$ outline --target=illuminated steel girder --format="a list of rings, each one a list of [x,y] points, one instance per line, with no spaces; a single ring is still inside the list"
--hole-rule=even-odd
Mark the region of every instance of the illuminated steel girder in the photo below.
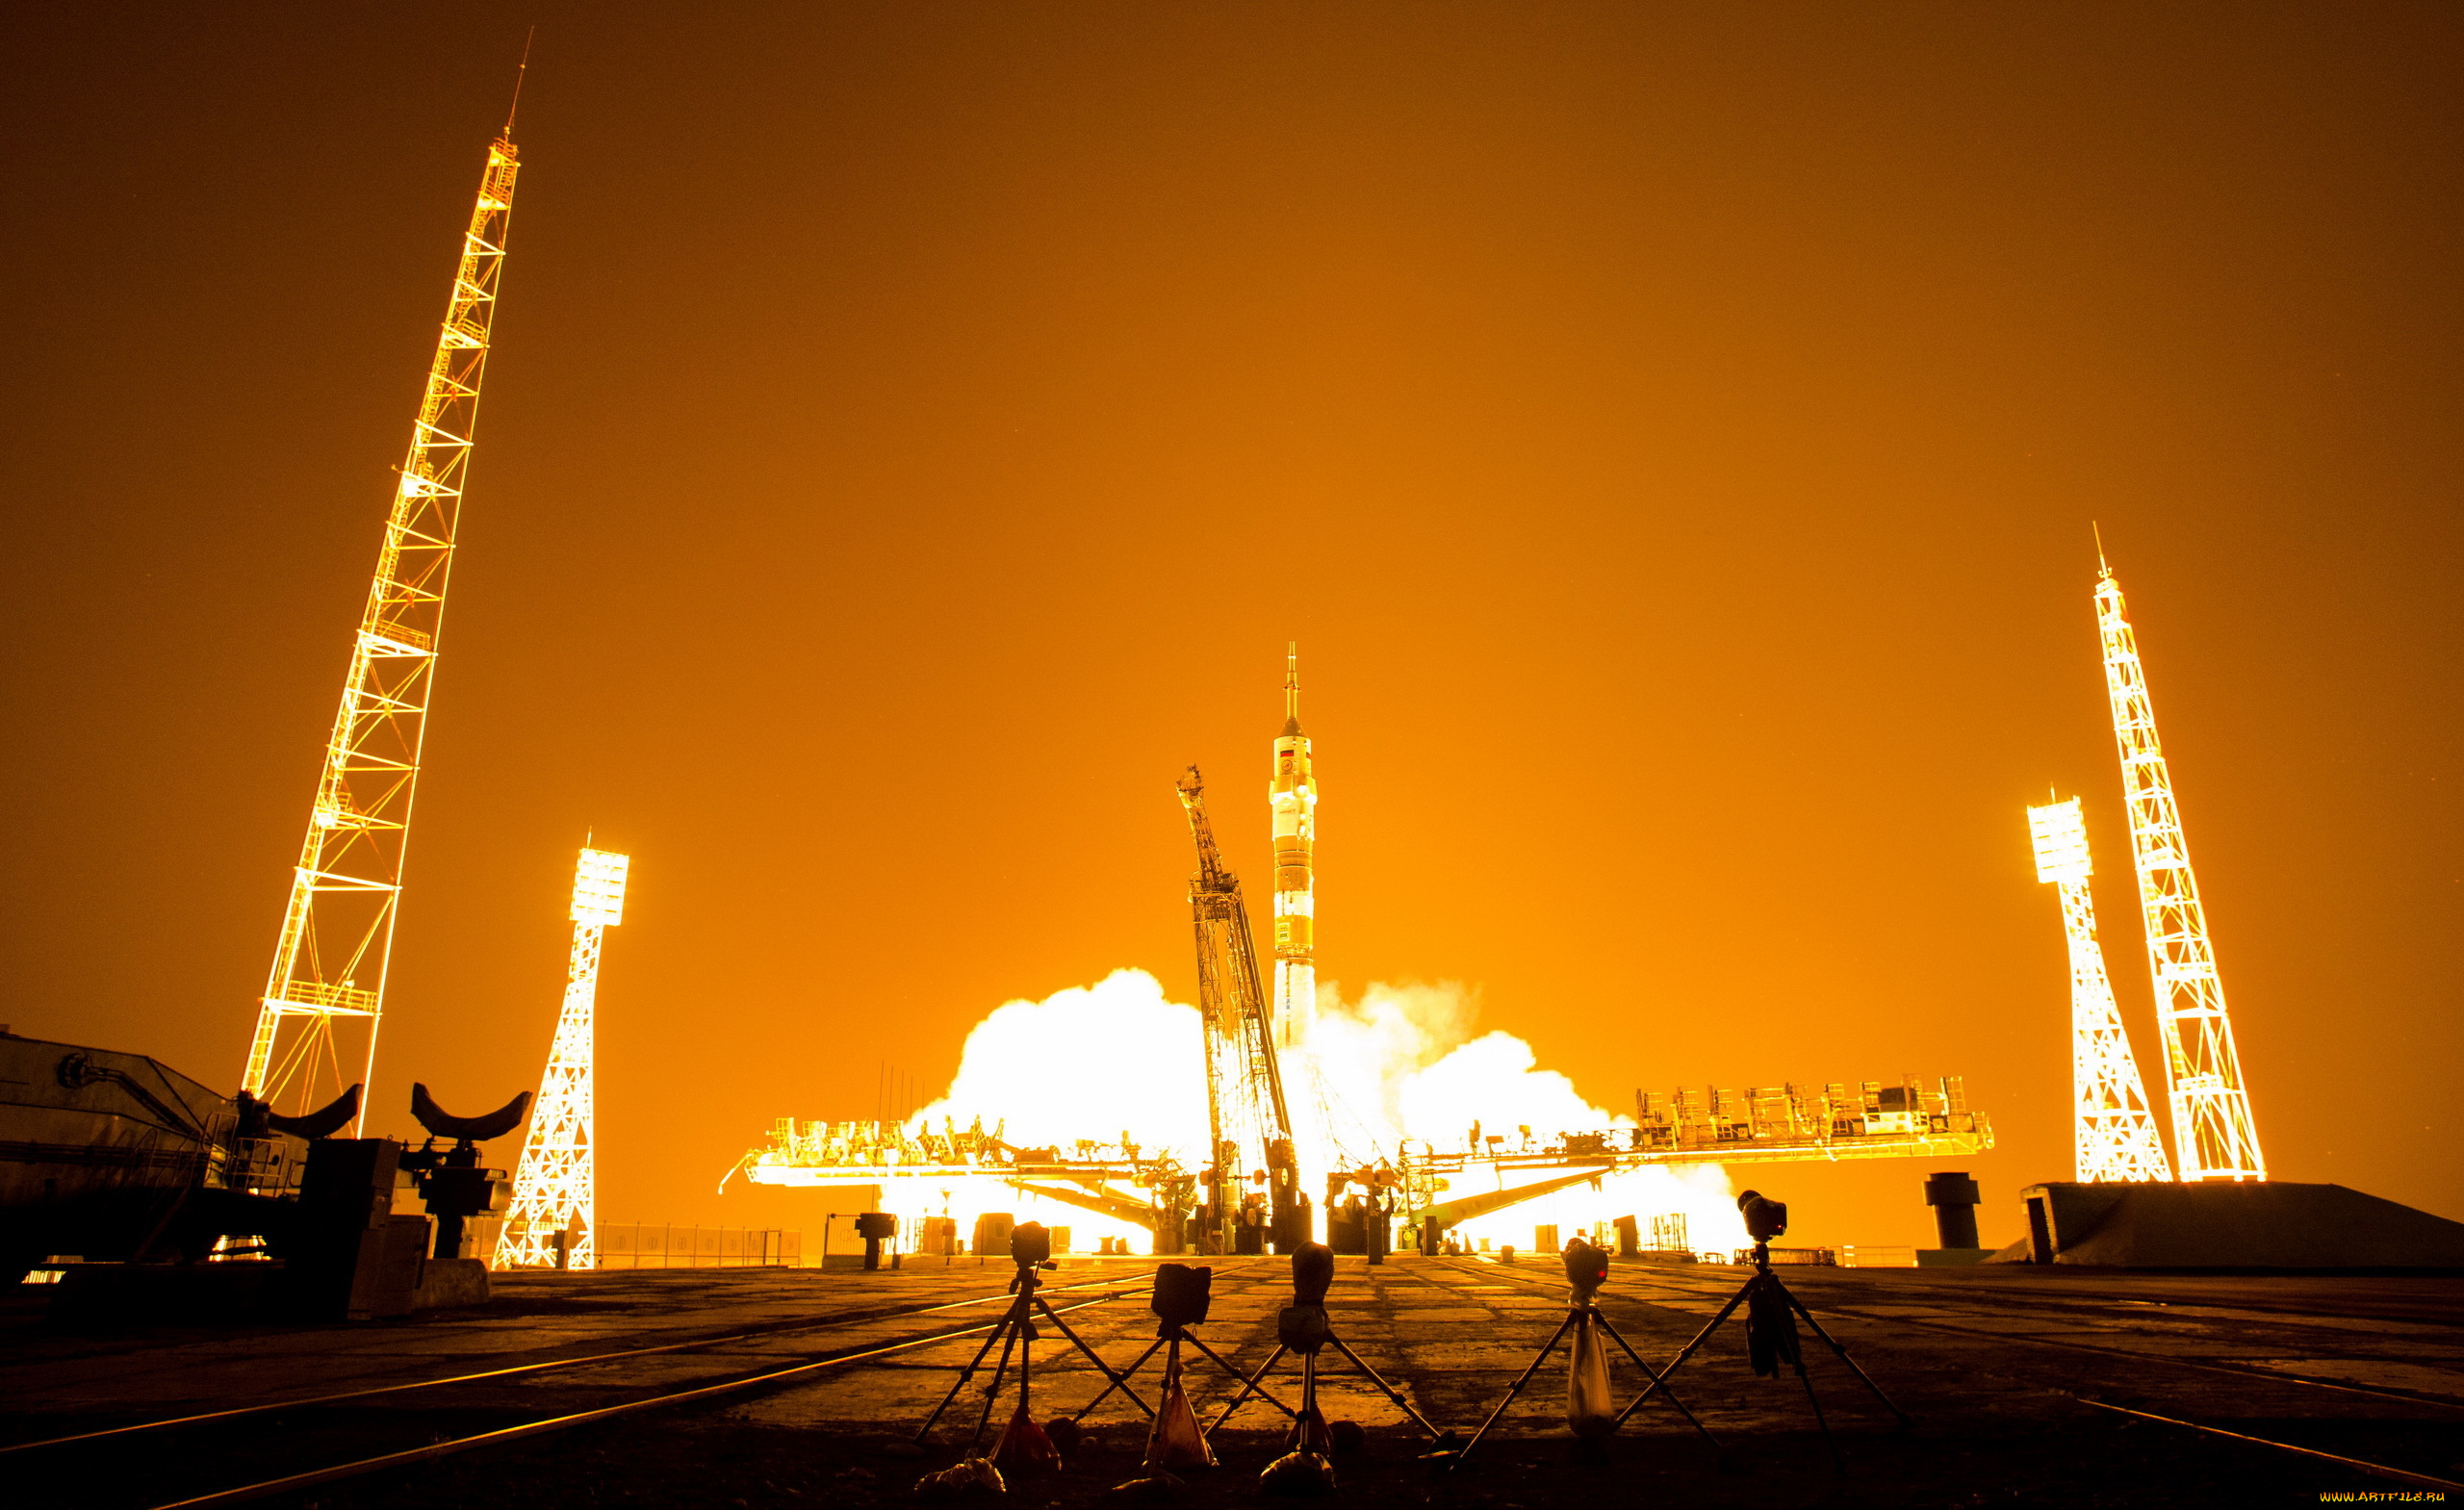
[[[1279,1044],[1288,1048],[1305,1044],[1317,1011],[1314,957],[1314,849],[1317,790],[1312,769],[1311,745],[1298,721],[1299,689],[1296,644],[1288,652],[1286,690],[1287,720],[1274,743],[1270,793],[1274,860],[1274,980],[1272,1020]]]
[[[1263,1172],[1270,1182],[1269,1204],[1277,1242],[1296,1241],[1299,1196],[1292,1130],[1272,1029],[1239,880],[1223,865],[1203,806],[1201,777],[1194,765],[1177,782],[1197,850],[1198,868],[1190,884],[1198,966],[1199,1009],[1203,1019],[1212,1152],[1208,1200],[1214,1230],[1225,1252],[1232,1248],[1235,1210],[1247,1184],[1244,1172]]]
[[[2182,1180],[2265,1180],[2267,1169],[2242,1081],[2232,1028],[2165,757],[2162,752],[2143,666],[2120,589],[2109,567],[2103,567],[2095,591],[2102,653],[2132,835],[2142,911],[2168,1068],[2168,1090],[2177,1166]]]
[[[558,1267],[558,1236],[566,1235],[563,1267],[595,1268],[594,1086],[595,999],[604,928],[620,924],[629,857],[585,847],[579,854],[570,911],[574,933],[562,1010],[516,1175],[512,1201],[495,1251],[494,1264],[498,1268]]]
[[[493,141],[356,637],[241,1087],[271,1102],[290,1097],[301,1111],[338,1089],[344,1078],[337,1024],[357,1023],[364,1029],[363,1082],[372,1071],[445,601],[498,293],[517,170],[516,149],[506,136]]]
[[[2057,885],[2066,928],[2071,986],[2075,1180],[2086,1183],[2169,1182],[2173,1174],[2146,1100],[2143,1081],[2117,1006],[2096,935],[2090,882],[2092,866],[2078,798],[2027,808],[2040,882]]]

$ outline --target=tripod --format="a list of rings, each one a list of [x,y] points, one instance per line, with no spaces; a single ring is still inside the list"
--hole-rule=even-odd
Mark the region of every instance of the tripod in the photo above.
[[[1480,1442],[1527,1385],[1567,1333],[1584,1327],[1594,1327],[1612,1341],[1653,1382],[1640,1397],[1613,1420],[1607,1430],[1614,1431],[1655,1390],[1664,1392],[1668,1400],[1715,1449],[1720,1444],[1665,1383],[1668,1370],[1654,1371],[1598,1308],[1592,1287],[1576,1283],[1567,1315],[1497,1406],[1447,1466],[1447,1472],[1453,1472]]]
[[[1323,1347],[1332,1346],[1434,1441],[1443,1441],[1448,1434],[1428,1421],[1394,1386],[1357,1355],[1332,1330],[1322,1305],[1308,1304],[1289,1308],[1279,1317],[1277,1348],[1244,1382],[1244,1388],[1206,1428],[1208,1436],[1224,1424],[1254,1393],[1265,1396],[1259,1383],[1286,1354],[1298,1353],[1302,1368],[1302,1407],[1295,1416],[1295,1449],[1325,1452],[1326,1444],[1308,1440],[1313,1426],[1322,1439],[1326,1428],[1315,1406],[1319,1355]]]
[[[1789,1364],[1803,1386],[1838,1475],[1845,1477],[1844,1465],[1807,1371],[1794,1321],[1800,1318],[1906,1429],[1912,1420],[1889,1398],[1771,1270],[1767,1239],[1758,1239],[1752,1253],[1755,1273],[1617,1419],[1619,1424],[1656,1391],[1664,1390],[1667,1381],[1742,1304],[1747,1308],[1748,1355],[1758,1376],[1775,1377],[1781,1363]]]
[[[1003,1344],[1002,1356],[987,1391],[981,1416],[967,1446],[967,1455],[974,1455],[987,1428],[1014,1349],[1017,1358],[1018,1416],[1027,1417],[1031,1385],[1030,1345],[1038,1337],[1033,1318],[1038,1311],[1109,1380],[1105,1395],[1117,1389],[1151,1419],[1156,1413],[1128,1387],[1126,1373],[1116,1373],[1063,1319],[1038,1292],[1040,1267],[1051,1267],[1020,1259],[1012,1288],[1015,1297],[1003,1318],[917,1432],[913,1442],[922,1445],[938,1420],[961,1394],[996,1343]]]
[[[1167,1319],[1160,1322],[1158,1336],[1110,1385],[1070,1419],[1081,1420],[1116,1388],[1136,1399],[1127,1383],[1159,1349],[1167,1349],[1163,1390],[1167,1395],[1182,1370],[1179,1346],[1186,1342],[1233,1380],[1246,1385],[1249,1381],[1233,1366],[1182,1325]],[[1260,1395],[1289,1416],[1296,1418],[1296,1411],[1260,1390]],[[1151,1419],[1156,1414],[1150,1408],[1146,1413]]]

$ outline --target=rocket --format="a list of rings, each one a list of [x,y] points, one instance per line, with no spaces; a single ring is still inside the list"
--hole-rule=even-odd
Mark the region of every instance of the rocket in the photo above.
[[[1310,743],[1298,719],[1299,691],[1296,643],[1288,648],[1286,689],[1287,719],[1273,744],[1273,765],[1270,787],[1274,860],[1274,932],[1273,1022],[1279,1048],[1305,1046],[1315,1018],[1314,921],[1314,847],[1317,788],[1312,772]]]

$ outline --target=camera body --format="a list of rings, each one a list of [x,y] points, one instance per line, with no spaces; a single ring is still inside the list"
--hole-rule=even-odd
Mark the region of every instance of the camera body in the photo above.
[[[1167,1263],[1155,1270],[1150,1309],[1160,1321],[1159,1336],[1206,1320],[1211,1301],[1211,1267]]]
[[[1586,1296],[1605,1282],[1609,1267],[1607,1251],[1578,1239],[1567,1247],[1563,1255],[1564,1267],[1568,1280],[1578,1292]]]
[[[1312,1242],[1301,1245],[1293,1253],[1292,1264],[1296,1306],[1317,1306],[1322,1304],[1334,1275],[1333,1253],[1327,1245]]]
[[[892,1239],[897,1235],[898,1218],[895,1214],[882,1213],[862,1213],[856,1216],[857,1233],[860,1238],[870,1241]]]
[[[1042,1224],[1031,1221],[1014,1227],[1010,1237],[1011,1257],[1020,1268],[1050,1267],[1050,1239],[1048,1231]]]
[[[1750,1235],[1757,1243],[1764,1243],[1784,1234],[1787,1224],[1787,1206],[1784,1203],[1768,1199],[1756,1190],[1748,1190],[1737,1197],[1738,1208]]]

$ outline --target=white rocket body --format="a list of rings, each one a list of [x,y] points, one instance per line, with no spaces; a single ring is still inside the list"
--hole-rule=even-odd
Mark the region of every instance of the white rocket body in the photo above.
[[[1310,742],[1299,724],[1296,651],[1288,657],[1286,723],[1275,741],[1270,794],[1274,848],[1273,1020],[1279,1048],[1305,1046],[1317,1012],[1314,955],[1314,851],[1317,788],[1312,772]]]

